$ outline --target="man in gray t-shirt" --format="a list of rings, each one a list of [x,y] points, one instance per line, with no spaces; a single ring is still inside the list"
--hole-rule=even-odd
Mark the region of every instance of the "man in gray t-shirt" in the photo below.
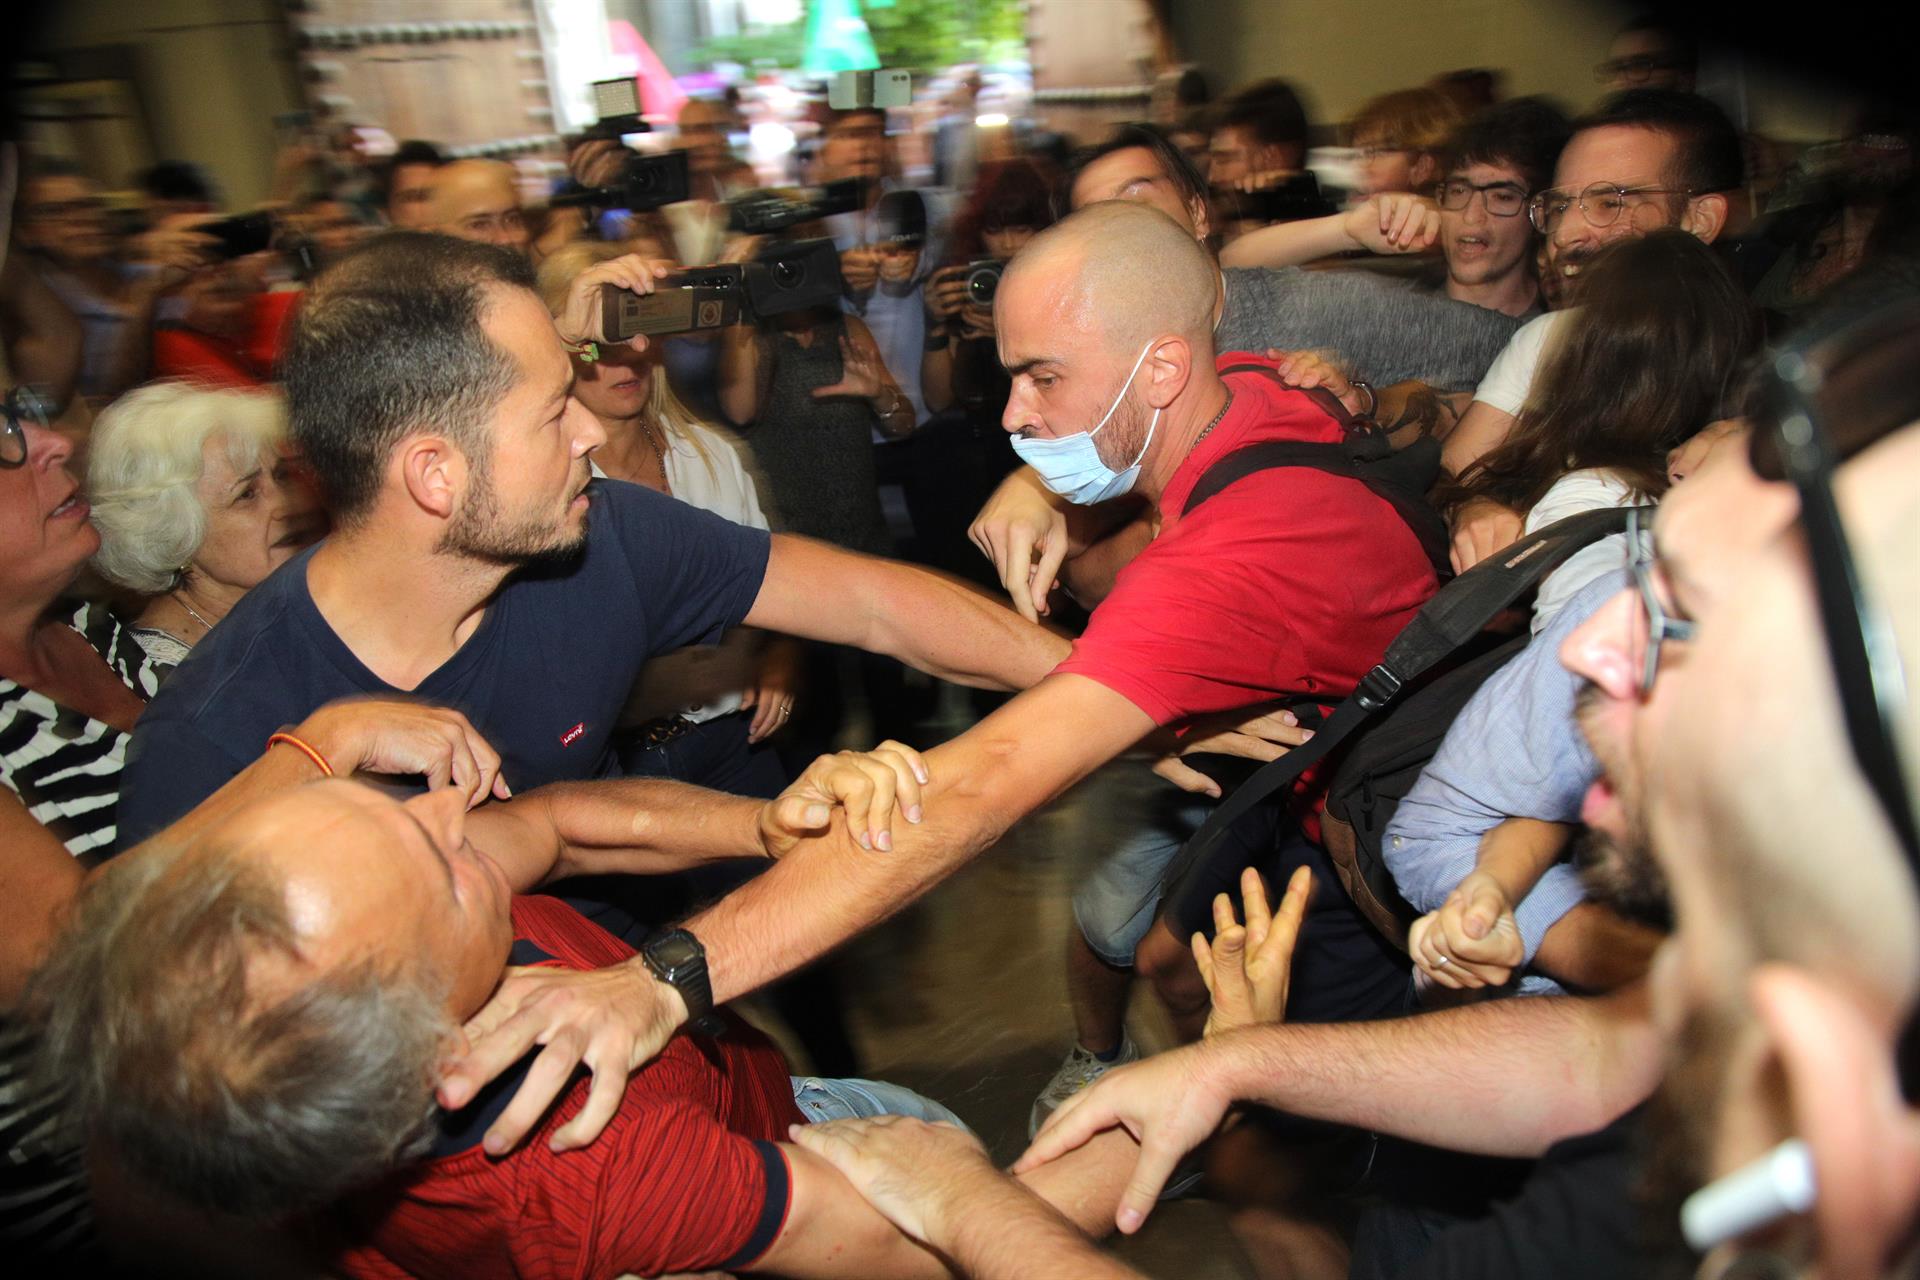
[[[1379,386],[1418,380],[1441,390],[1472,390],[1518,327],[1517,320],[1490,309],[1408,289],[1399,283],[1360,271],[1315,271],[1285,267],[1223,269],[1225,302],[1215,333],[1217,350],[1313,349],[1333,352],[1353,373]]]
[[[1224,269],[1224,305],[1215,333],[1217,351],[1313,350],[1331,353],[1355,375],[1381,386],[1416,380],[1443,391],[1471,391],[1518,326],[1516,321],[1495,311],[1415,291],[1364,272],[1288,269]],[[1073,208],[1108,199],[1134,200],[1160,209],[1205,242],[1211,228],[1206,189],[1183,155],[1160,135],[1145,127],[1127,126],[1080,164],[1070,192]]]

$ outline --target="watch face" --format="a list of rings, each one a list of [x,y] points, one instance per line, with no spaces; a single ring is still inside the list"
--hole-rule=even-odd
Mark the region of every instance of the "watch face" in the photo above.
[[[688,935],[683,932],[672,932],[650,940],[645,949],[649,958],[662,967],[671,971],[680,969],[701,959],[703,954],[697,943]]]

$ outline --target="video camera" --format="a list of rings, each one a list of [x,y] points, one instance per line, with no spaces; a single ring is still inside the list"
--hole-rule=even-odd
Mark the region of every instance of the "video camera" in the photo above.
[[[687,160],[684,150],[660,154],[630,153],[624,158],[619,175],[607,185],[559,194],[548,200],[552,207],[622,208],[632,210],[650,210],[689,199],[691,190]],[[598,140],[619,143],[628,135],[652,131],[649,123],[640,115],[636,82],[630,78],[595,81],[591,87],[599,118],[580,135],[581,141]]]
[[[816,239],[768,245],[752,262],[695,268],[667,276],[651,295],[609,288],[602,293],[602,331],[609,341],[623,341],[636,335],[659,335],[720,328],[745,321],[754,322],[785,313],[821,307],[837,307],[844,290],[838,254],[831,239]]]
[[[620,175],[609,185],[555,195],[549,201],[550,206],[560,208],[583,206],[637,210],[651,210],[690,199],[691,191],[686,152],[676,151],[659,155],[631,154],[625,158]]]
[[[729,230],[748,235],[774,234],[801,224],[837,214],[859,211],[865,204],[866,180],[850,178],[803,190],[792,196],[771,192],[752,193],[729,202]]]

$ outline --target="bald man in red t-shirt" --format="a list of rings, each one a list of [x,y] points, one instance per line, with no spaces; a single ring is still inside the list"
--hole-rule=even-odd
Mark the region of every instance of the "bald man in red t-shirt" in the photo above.
[[[1061,453],[1051,485],[1104,497],[1131,491],[1159,508],[1162,532],[1131,566],[1063,665],[958,738],[930,751],[925,820],[896,832],[891,854],[880,858],[834,835],[803,842],[776,867],[685,922],[704,947],[715,1000],[725,1002],[781,976],[904,906],[998,839],[1013,823],[1153,733],[1193,716],[1295,697],[1333,702],[1346,695],[1438,583],[1414,532],[1363,484],[1295,467],[1248,478],[1183,518],[1178,502],[1211,457],[1258,438],[1335,440],[1341,425],[1303,393],[1284,391],[1262,375],[1222,378],[1210,336],[1219,293],[1213,264],[1193,238],[1157,210],[1118,201],[1089,206],[1036,237],[1009,266],[995,302],[1000,355],[1013,380],[1004,424],[1022,450]],[[491,1026],[443,1085],[443,1097],[456,1103],[542,1038],[617,1034],[632,1039],[639,1059],[686,1016],[674,994],[629,963],[619,984],[604,973],[572,982],[581,998],[566,1009],[526,1010],[527,993],[506,988],[486,1014]],[[532,1112],[504,1116],[495,1135],[510,1143],[531,1127]]]

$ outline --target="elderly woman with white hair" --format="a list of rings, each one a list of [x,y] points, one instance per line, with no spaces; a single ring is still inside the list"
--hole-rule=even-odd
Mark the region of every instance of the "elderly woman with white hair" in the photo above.
[[[324,517],[309,488],[292,477],[281,447],[286,440],[285,408],[277,393],[212,387],[177,381],[150,384],[128,393],[102,411],[94,425],[88,463],[88,491],[101,544],[92,564],[102,578],[149,598],[129,631],[155,662],[170,669],[249,591],[324,531]]]

